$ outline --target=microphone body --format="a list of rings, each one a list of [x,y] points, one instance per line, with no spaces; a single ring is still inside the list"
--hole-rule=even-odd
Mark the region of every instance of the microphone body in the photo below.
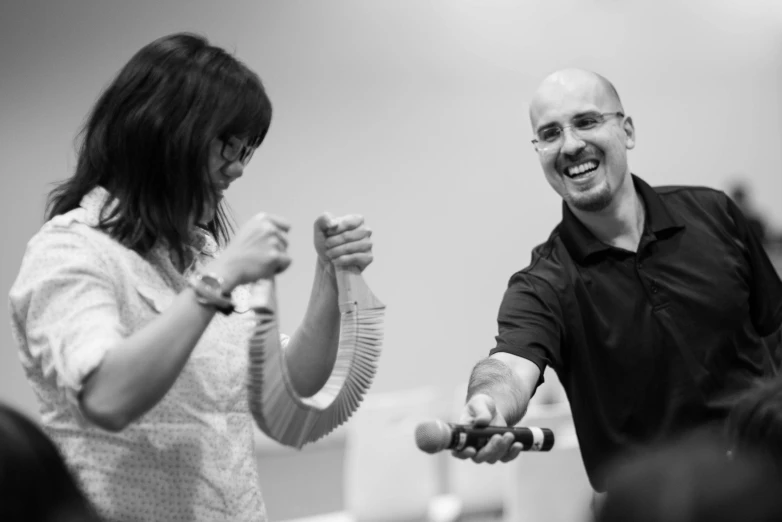
[[[484,447],[494,435],[509,433],[513,434],[515,442],[521,443],[524,451],[550,451],[554,444],[554,435],[551,429],[534,427],[499,427],[495,426],[475,427],[437,421],[419,424],[416,430],[416,441],[418,448],[428,453],[434,453],[444,450],[453,450],[460,451],[468,447],[473,447],[477,451]]]

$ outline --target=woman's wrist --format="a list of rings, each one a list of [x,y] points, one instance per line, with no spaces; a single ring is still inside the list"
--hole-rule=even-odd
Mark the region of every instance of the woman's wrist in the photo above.
[[[222,283],[222,290],[225,295],[230,295],[237,286],[239,286],[239,279],[233,270],[220,260],[217,260],[207,266],[203,271],[203,273],[210,274],[220,279]]]
[[[333,264],[330,260],[324,260],[322,257],[318,256],[318,261],[317,265],[319,270],[320,270],[325,274],[332,278],[336,278],[335,270]]]
[[[234,309],[234,304],[230,292],[226,288],[224,281],[220,276],[212,272],[197,272],[192,275],[188,281],[196,295],[196,300],[203,306],[210,307],[215,309],[226,315],[233,313]]]

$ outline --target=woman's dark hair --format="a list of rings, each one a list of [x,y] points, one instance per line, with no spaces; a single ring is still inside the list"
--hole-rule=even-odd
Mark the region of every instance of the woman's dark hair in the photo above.
[[[739,397],[729,413],[726,425],[726,435],[735,453],[739,454],[748,450],[764,454],[770,461],[774,462],[782,475],[782,378],[776,376],[757,381]]]
[[[6,522],[97,522],[99,518],[94,508],[82,492],[55,445],[35,423],[12,407],[0,403],[0,520]]]
[[[253,147],[263,142],[271,121],[271,105],[259,76],[222,48],[213,46],[203,37],[187,33],[178,33],[155,40],[138,51],[120,71],[96,102],[81,132],[77,166],[74,175],[58,185],[48,196],[46,220],[78,207],[83,196],[97,186],[103,186],[119,204],[109,213],[102,213],[100,227],[125,246],[144,256],[161,237],[181,255],[188,239],[192,216],[203,215],[206,203],[215,195],[207,174],[210,145],[214,139],[247,138]],[[224,208],[219,206],[207,228],[220,243],[224,244],[231,230]]]

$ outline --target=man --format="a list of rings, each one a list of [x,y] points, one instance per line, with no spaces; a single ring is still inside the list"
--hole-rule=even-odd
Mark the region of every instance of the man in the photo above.
[[[696,428],[721,427],[737,392],[747,388],[751,380],[774,371],[774,363],[762,338],[779,330],[782,323],[782,283],[739,208],[722,192],[700,187],[652,187],[631,173],[626,152],[635,147],[636,135],[632,119],[626,115],[616,90],[604,77],[582,70],[562,70],[544,79],[529,108],[535,147],[548,182],[563,199],[563,218],[547,241],[533,250],[531,264],[511,277],[499,311],[497,345],[472,371],[466,404],[460,420],[461,424],[511,426],[520,421],[547,365],[555,369],[568,396],[587,474],[596,491],[605,491],[602,468],[611,459]],[[454,456],[490,463],[513,460],[522,448],[509,434],[495,437],[480,452],[468,447]]]

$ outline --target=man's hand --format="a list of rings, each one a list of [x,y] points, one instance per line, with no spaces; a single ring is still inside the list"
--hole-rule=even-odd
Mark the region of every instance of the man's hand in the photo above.
[[[471,459],[478,464],[484,462],[492,464],[498,461],[507,462],[516,458],[523,448],[522,443],[514,442],[513,434],[507,433],[503,435],[494,435],[485,446],[476,452],[474,448],[468,447],[461,451],[452,451],[453,456],[462,459]],[[466,404],[458,423],[478,428],[489,426],[508,427],[505,419],[497,409],[495,402],[490,396],[479,393],[471,398]]]

